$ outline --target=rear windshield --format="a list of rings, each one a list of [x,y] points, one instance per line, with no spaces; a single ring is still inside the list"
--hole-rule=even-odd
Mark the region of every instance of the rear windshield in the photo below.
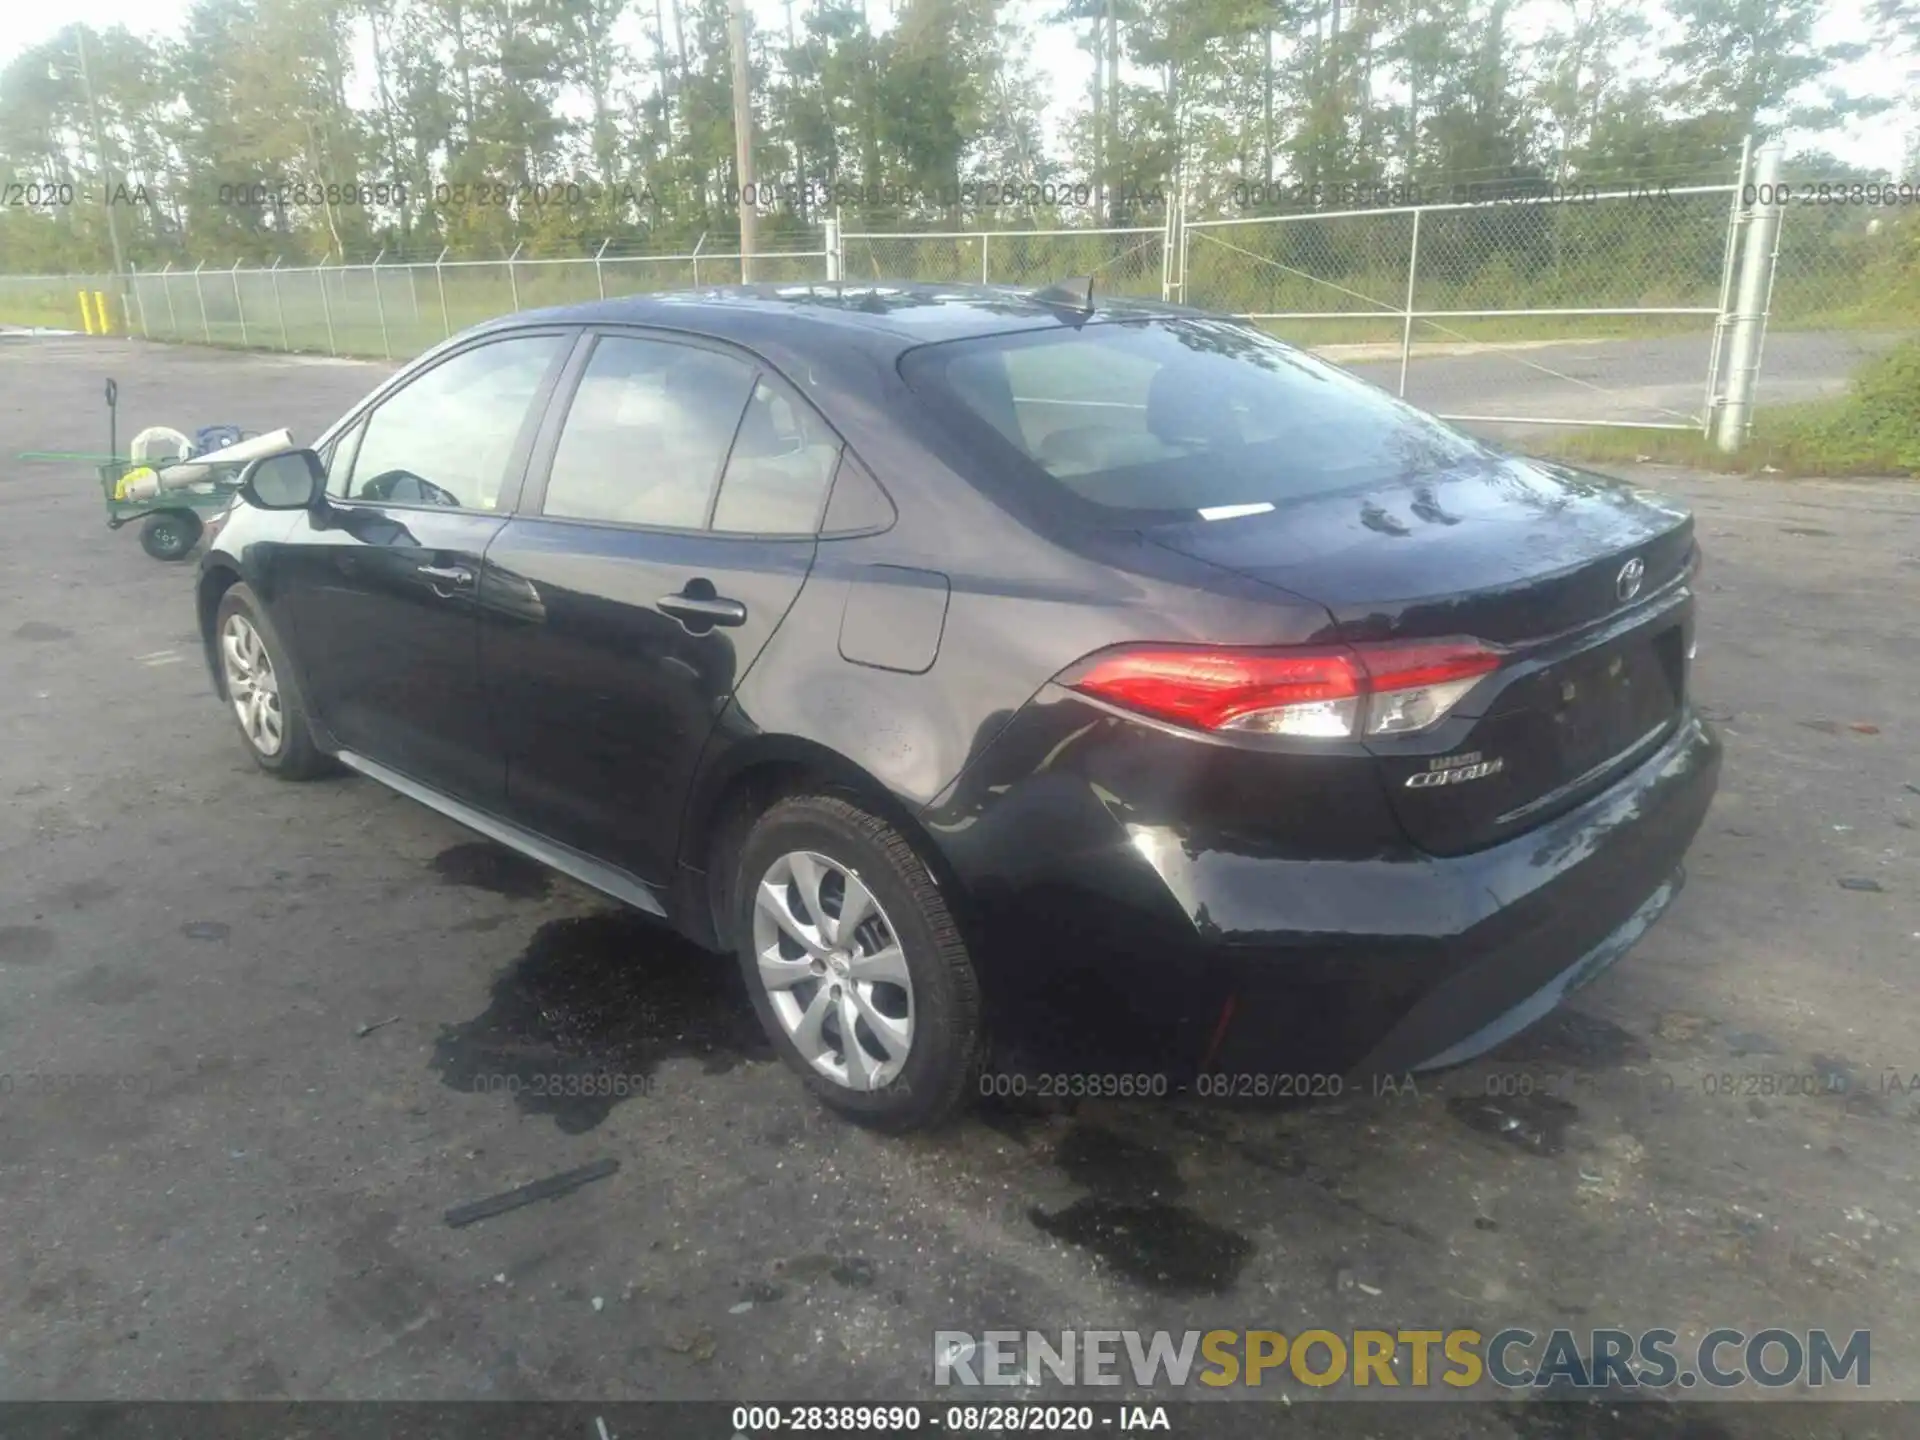
[[[911,351],[902,366],[909,385],[995,432],[1037,470],[1085,501],[1120,511],[1250,512],[1288,501],[1401,480],[1426,479],[1486,454],[1476,441],[1326,363],[1281,344],[1249,326],[1222,320],[1179,318],[1102,323],[949,342]]]

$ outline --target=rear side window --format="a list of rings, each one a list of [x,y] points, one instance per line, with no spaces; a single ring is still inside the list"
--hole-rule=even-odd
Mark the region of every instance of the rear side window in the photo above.
[[[1280,502],[1434,473],[1484,453],[1474,440],[1324,362],[1280,344],[1251,327],[1227,321],[1180,319],[1104,323],[931,345],[909,353],[902,365],[908,384],[1012,448],[1035,483],[1056,483],[1084,501],[1119,511],[1190,511]]]
[[[598,341],[571,403],[552,462],[542,513],[554,517],[688,529],[701,529],[754,384],[755,370],[741,361],[700,348],[655,340],[607,336]]]
[[[840,451],[839,441],[805,405],[793,401],[761,379],[756,385],[739,428],[720,491],[712,522],[714,530],[760,534],[812,535],[816,532]]]

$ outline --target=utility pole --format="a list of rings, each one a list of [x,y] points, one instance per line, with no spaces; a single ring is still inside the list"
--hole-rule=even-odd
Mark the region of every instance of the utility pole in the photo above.
[[[1119,168],[1122,162],[1121,137],[1121,109],[1119,28],[1113,0],[1104,0],[1106,64],[1108,68],[1107,103],[1109,137],[1102,154],[1108,185],[1108,225],[1121,225],[1119,189],[1121,177]]]
[[[1092,53],[1095,64],[1091,94],[1093,139],[1092,189],[1093,211],[1096,225],[1105,223],[1106,209],[1104,180],[1105,174],[1105,121],[1103,97],[1105,70],[1105,38],[1106,18],[1103,10],[1094,13]]]
[[[741,255],[741,281],[751,284],[756,225],[754,179],[751,126],[752,118],[745,0],[730,0],[730,37],[732,56],[733,105],[736,148],[736,178],[739,188],[738,203]]]
[[[126,270],[113,203],[111,175],[101,121],[91,81],[86,48],[86,27],[79,24],[76,28],[76,45],[80,77],[89,112],[94,139],[102,170],[103,184],[103,199],[112,252],[116,287],[124,289]]]

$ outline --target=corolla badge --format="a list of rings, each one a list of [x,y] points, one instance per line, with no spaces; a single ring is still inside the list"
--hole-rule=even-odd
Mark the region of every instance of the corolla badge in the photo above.
[[[1481,752],[1473,751],[1428,761],[1428,770],[1412,774],[1405,782],[1405,788],[1427,788],[1464,783],[1498,773],[1505,767],[1502,758],[1483,759]]]
[[[1623,565],[1616,578],[1616,589],[1619,599],[1624,602],[1632,600],[1640,591],[1644,580],[1645,568],[1644,561],[1637,557],[1630,560]]]

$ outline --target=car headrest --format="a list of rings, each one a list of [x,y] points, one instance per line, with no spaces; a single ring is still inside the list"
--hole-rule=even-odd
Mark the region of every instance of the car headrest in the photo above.
[[[787,447],[775,422],[772,400],[762,391],[757,391],[742,417],[735,443],[735,453],[748,457],[761,457],[781,454]]]

